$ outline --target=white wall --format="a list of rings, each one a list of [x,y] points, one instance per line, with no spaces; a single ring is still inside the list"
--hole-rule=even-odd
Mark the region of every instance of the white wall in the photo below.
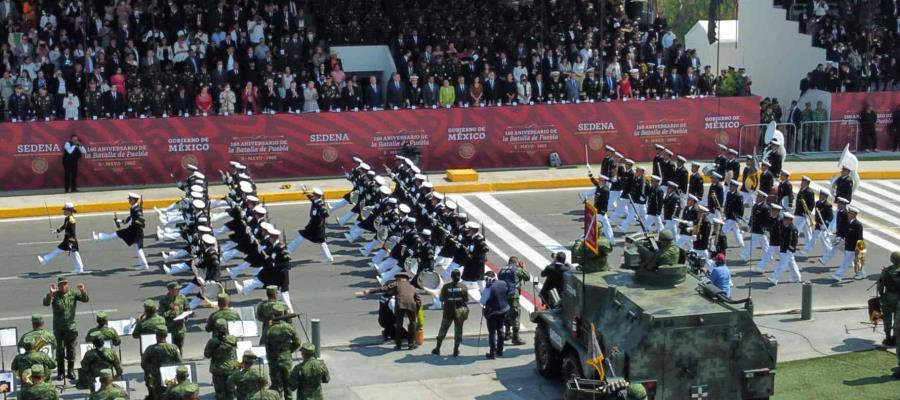
[[[381,82],[387,82],[391,75],[396,72],[396,68],[388,46],[384,45],[377,45],[373,46],[337,46],[329,48],[331,51],[337,53],[342,62],[345,71],[348,76],[356,72],[361,72],[382,71]]]
[[[812,46],[811,36],[799,33],[797,22],[787,20],[784,9],[774,7],[771,0],[739,0],[739,40],[738,49],[745,67],[752,79],[752,92],[758,96],[779,98],[779,102],[786,105],[799,96],[799,82],[819,63],[824,62],[826,55],[825,50]]]
[[[737,66],[744,65],[743,54],[739,51],[737,37],[738,20],[726,21],[720,21],[722,26],[720,30],[719,41],[709,45],[707,35],[707,20],[700,20],[685,34],[685,48],[690,49],[696,49],[698,57],[703,65],[710,65],[714,73],[718,74],[716,67],[718,63],[720,69],[725,69],[729,66]],[[697,72],[702,73],[702,70]]]

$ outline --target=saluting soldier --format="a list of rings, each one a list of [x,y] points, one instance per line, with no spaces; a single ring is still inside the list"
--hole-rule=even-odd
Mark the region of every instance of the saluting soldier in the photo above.
[[[811,236],[801,254],[808,255],[815,247],[815,245],[820,241],[825,249],[826,253],[832,251],[832,242],[827,236],[828,229],[834,217],[834,211],[830,202],[828,201],[829,197],[829,190],[822,187],[819,191],[819,200],[815,203],[812,236]]]
[[[737,157],[739,153],[736,149],[729,148],[726,156],[727,158],[725,172],[725,177],[734,180],[738,180],[740,176],[740,163]]]
[[[46,354],[35,348],[35,339],[29,338],[23,343],[25,352],[21,354],[17,354],[14,358],[10,367],[16,374],[20,381],[24,380],[29,369],[36,365],[40,365],[47,370],[50,371],[57,367],[57,363]]]
[[[219,293],[217,296],[217,303],[218,309],[209,316],[205,328],[205,332],[212,332],[214,326],[217,320],[234,321],[240,321],[241,319],[240,314],[235,310],[230,308],[228,295],[224,293]]]
[[[55,345],[57,369],[58,375],[56,380],[62,380],[63,376],[69,379],[75,380],[75,347],[78,336],[77,326],[75,319],[77,302],[88,302],[89,298],[84,283],[77,284],[78,294],[69,290],[68,280],[64,277],[59,277],[56,284],[50,285],[48,294],[43,299],[43,306],[51,306],[53,317],[53,328],[56,341]]]
[[[248,400],[251,394],[256,391],[256,386],[254,383],[256,379],[261,373],[259,369],[254,367],[257,360],[257,356],[249,350],[246,350],[242,356],[242,360],[239,368],[232,373],[228,378],[227,384],[229,389],[234,393],[236,400]]]
[[[88,89],[84,93],[82,102],[83,114],[87,119],[94,119],[102,117],[105,113],[104,108],[103,94],[97,89],[97,85],[95,81],[91,80],[88,85]]]
[[[262,330],[260,336],[260,342],[265,337],[269,326],[271,325],[275,312],[275,307],[278,305],[282,305],[286,307],[285,303],[279,300],[279,287],[275,285],[270,285],[265,288],[267,299],[261,303],[256,308],[256,319],[262,324]]]
[[[149,299],[144,301],[143,306],[144,312],[138,319],[131,336],[136,339],[140,339],[142,335],[154,334],[161,328],[166,328],[166,320],[156,312],[158,306],[156,301]]]
[[[51,230],[51,234],[58,234],[64,231],[64,237],[61,243],[49,253],[42,256],[38,256],[38,260],[41,265],[45,265],[64,251],[68,251],[72,259],[73,267],[73,274],[79,274],[84,272],[83,264],[79,249],[76,233],[76,220],[74,216],[76,212],[74,204],[70,203],[64,203],[63,212],[65,217],[63,225],[55,230]]]
[[[299,235],[287,246],[288,253],[292,253],[306,240],[319,245],[324,258],[324,262],[330,263],[334,261],[326,240],[325,224],[330,214],[326,205],[323,200],[323,194],[322,190],[318,188],[314,188],[312,192],[306,194],[311,203],[310,205],[309,220],[304,229],[298,231]]]
[[[181,355],[176,346],[166,342],[168,331],[164,325],[156,329],[156,343],[150,346],[143,352],[142,357],[141,366],[144,372],[144,380],[149,393],[148,397],[152,400],[162,400],[163,388],[160,372],[160,367],[168,365],[181,363]]]
[[[122,364],[117,352],[109,348],[104,348],[105,342],[104,338],[100,333],[96,333],[90,337],[89,341],[93,347],[85,353],[81,361],[81,369],[86,381],[82,383],[90,387],[91,392],[95,391],[93,384],[95,378],[100,377],[100,371],[107,369],[115,371],[115,376],[121,376],[123,372]]]
[[[235,353],[237,341],[236,337],[228,334],[227,323],[224,319],[216,320],[213,331],[212,336],[207,342],[204,349],[204,357],[209,358],[210,362],[209,372],[212,376],[212,382],[216,400],[232,400],[234,397],[234,388],[228,385],[229,376],[235,371],[237,364]]]
[[[646,209],[647,197],[650,191],[644,175],[645,171],[643,167],[637,166],[634,174],[631,178],[631,182],[627,190],[623,190],[623,196],[625,197],[626,213],[626,219],[620,224],[619,228],[622,232],[626,230],[637,220],[643,224],[646,216]]]
[[[891,264],[883,269],[877,283],[877,291],[881,306],[881,312],[883,317],[885,338],[882,343],[886,346],[896,346],[896,337],[894,333],[895,328],[894,324],[897,311],[898,302],[900,302],[900,251],[893,251],[890,256]]]
[[[24,344],[25,340],[31,338],[34,343],[40,343],[53,345],[57,342],[52,332],[44,329],[44,317],[39,314],[33,314],[31,318],[32,330],[22,335],[17,343],[17,347],[24,350]]]
[[[271,389],[281,394],[285,394],[288,399],[288,380],[292,365],[292,353],[300,347],[301,342],[296,330],[286,317],[287,307],[283,305],[276,305],[273,309],[273,321],[266,334],[261,340],[266,349],[271,379]]]
[[[300,347],[302,361],[294,367],[290,374],[289,383],[291,391],[296,391],[297,396],[297,400],[324,400],[322,384],[330,382],[330,376],[329,371],[324,361],[316,357],[315,350],[315,346],[309,342],[304,342]]]
[[[89,400],[106,400],[127,399],[128,395],[125,389],[119,386],[114,383],[114,374],[112,370],[108,369],[100,370],[99,377],[100,375],[100,389],[91,394]]]
[[[36,120],[52,120],[54,117],[54,99],[48,92],[46,86],[39,88],[38,95],[33,98],[33,106]]]
[[[502,268],[498,275],[498,279],[506,281],[510,288],[508,299],[510,309],[507,314],[505,338],[512,337],[512,345],[523,345],[526,343],[519,337],[521,311],[519,301],[522,288],[524,282],[530,282],[532,278],[525,268],[525,264],[516,257],[513,256],[509,258],[507,265]]]
[[[186,366],[181,365],[176,368],[176,383],[172,385],[167,386],[161,397],[165,400],[183,400],[187,398],[186,395],[190,393],[195,393],[199,390],[199,386],[189,380],[189,372]]]
[[[56,386],[46,381],[47,375],[52,368],[49,370],[42,365],[38,364],[30,367],[30,376],[31,384],[24,387],[19,393],[17,397],[20,400],[57,400],[59,397]]]
[[[129,215],[124,221],[120,219],[114,220],[118,228],[123,224],[126,226],[112,233],[94,232],[92,234],[94,241],[103,241],[121,238],[128,246],[133,248],[139,261],[140,270],[145,271],[149,270],[149,266],[143,248],[144,229],[145,223],[141,202],[141,196],[136,193],[128,193],[128,201],[130,205]]]
[[[159,301],[159,305],[160,313],[165,320],[165,324],[171,335],[173,344],[182,352],[186,333],[185,319],[175,320],[179,315],[191,309],[190,308],[186,297],[179,292],[180,285],[174,281],[167,284],[167,293]]]
[[[751,208],[749,224],[750,232],[750,241],[747,242],[740,254],[740,259],[746,262],[750,257],[754,249],[759,247],[764,254],[768,251],[770,244],[766,232],[766,228],[770,223],[770,208],[766,201],[768,194],[761,191],[756,191],[756,201]]]

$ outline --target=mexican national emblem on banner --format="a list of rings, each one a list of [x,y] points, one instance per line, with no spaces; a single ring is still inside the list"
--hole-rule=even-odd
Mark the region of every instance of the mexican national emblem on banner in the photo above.
[[[584,245],[595,254],[599,254],[599,249],[598,245],[600,232],[597,217],[598,213],[596,208],[589,202],[585,200],[584,217]]]
[[[597,372],[600,380],[605,379],[605,371],[603,366],[604,356],[601,348],[597,339],[595,325],[591,323],[591,339],[589,349],[589,354],[586,363],[594,368]]]

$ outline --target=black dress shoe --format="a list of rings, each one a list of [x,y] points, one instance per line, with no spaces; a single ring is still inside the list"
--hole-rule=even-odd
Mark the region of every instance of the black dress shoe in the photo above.
[[[439,356],[440,354],[440,349],[436,348],[434,348],[431,352],[432,355],[436,355]]]
[[[485,356],[486,359],[495,359],[495,357],[494,353],[486,353]]]
[[[458,357],[460,353],[458,349],[455,349],[452,354],[453,357]]]

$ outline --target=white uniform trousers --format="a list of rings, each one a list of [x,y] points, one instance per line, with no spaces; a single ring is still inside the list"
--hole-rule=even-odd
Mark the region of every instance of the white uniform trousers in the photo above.
[[[614,238],[614,234],[609,220],[606,214],[598,214],[597,218],[597,222],[601,224],[601,229],[603,234],[612,245],[615,241]]]
[[[616,194],[615,208],[610,218],[623,218],[627,215],[629,206],[629,200],[621,198],[623,192],[619,191],[617,192],[610,192],[610,198],[612,198],[614,193]],[[609,207],[608,210],[612,210]]]
[[[808,217],[804,216],[795,216],[795,225],[798,231],[798,235],[803,235],[807,241],[810,241],[813,233],[812,228],[808,222]]]
[[[780,276],[785,270],[789,269],[791,274],[791,282],[799,282],[801,278],[800,270],[795,260],[794,253],[792,252],[781,252],[779,256],[779,262],[775,270],[770,277],[770,281],[777,283]]]
[[[841,280],[846,272],[853,266],[853,262],[855,258],[855,251],[843,251],[843,259],[838,269],[832,277],[836,280]]]
[[[772,245],[771,242],[769,247],[764,253],[758,264],[757,268],[757,272],[764,273],[768,266],[770,262],[774,259],[776,254],[780,252],[780,246],[776,245]]]
[[[744,247],[744,241],[742,236],[742,232],[739,225],[737,221],[733,219],[729,219],[725,221],[722,230],[723,233],[727,234],[731,233],[734,238],[734,243],[736,243],[738,247]]]
[[[619,229],[621,231],[625,231],[640,218],[640,221],[644,222],[646,219],[646,205],[634,203],[632,208],[631,204],[627,204],[626,216],[624,221],[620,224]],[[626,204],[631,202],[625,201]],[[637,215],[635,212],[636,209]]]
[[[740,254],[740,258],[745,261],[746,261],[751,257],[753,249],[760,248],[763,253],[768,252],[770,245],[768,235],[765,234],[751,233],[750,240],[751,241],[747,242]]]
[[[609,217],[616,217],[615,213],[619,212],[618,211],[619,200],[621,196],[622,192],[620,191],[610,191],[607,206],[607,210],[609,210]]]
[[[825,234],[826,231],[822,230],[813,230],[811,238],[807,242],[803,250],[804,254],[809,254],[815,249],[815,245],[820,241],[825,249],[826,253],[833,252],[831,242]]]
[[[820,261],[823,265],[827,265],[834,257],[843,247],[843,239],[839,239],[841,240],[835,244],[831,244],[831,248],[826,248],[826,252],[823,255]]]
[[[657,232],[657,233],[661,232],[664,227],[663,223],[662,216],[658,215],[647,215],[645,219],[646,229],[647,227],[648,232]]]

